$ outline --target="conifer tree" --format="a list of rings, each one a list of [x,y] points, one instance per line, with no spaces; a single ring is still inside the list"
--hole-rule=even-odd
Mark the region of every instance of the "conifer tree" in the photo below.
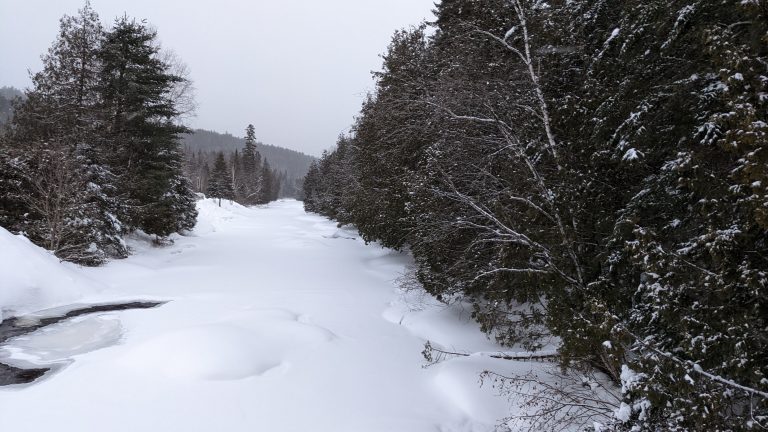
[[[183,161],[178,136],[188,129],[177,123],[180,113],[173,96],[173,89],[185,79],[169,72],[170,65],[161,60],[155,32],[142,23],[124,17],[117,20],[105,39],[100,55],[103,66],[100,76],[103,95],[103,108],[108,114],[109,139],[117,146],[115,165],[121,167],[119,190],[128,200],[128,208],[125,216],[131,227],[161,237],[187,228],[196,216],[193,194],[182,172]]]
[[[244,202],[244,200],[247,195],[245,180],[245,176],[243,164],[243,160],[240,154],[239,150],[235,149],[231,156],[230,165],[232,173],[232,178],[234,194],[234,200],[240,202]]]
[[[260,177],[259,199],[258,204],[266,204],[270,202],[275,198],[273,198],[275,187],[275,181],[274,174],[268,161],[265,160],[261,168]]]
[[[317,161],[313,161],[310,166],[307,173],[302,182],[303,203],[304,211],[320,213],[319,201],[323,192],[322,192],[320,188],[321,174],[319,170]]]
[[[260,156],[256,148],[255,127],[250,123],[246,129],[245,145],[242,156],[243,172],[243,201],[244,205],[255,204],[259,201],[259,195],[261,167]]]
[[[216,157],[215,161],[208,184],[207,195],[212,198],[218,199],[219,206],[221,206],[221,199],[234,200],[234,190],[230,168],[227,164],[223,152],[219,152]]]
[[[20,165],[31,171],[16,171],[28,180],[22,187],[33,188],[20,192],[19,196],[26,197],[30,206],[40,208],[41,199],[61,203],[75,199],[78,204],[59,206],[54,210],[30,212],[36,216],[7,223],[27,232],[49,247],[56,245],[55,251],[61,258],[86,264],[98,264],[108,257],[123,257],[128,254],[122,239],[123,227],[118,217],[121,207],[115,186],[116,179],[108,155],[112,151],[103,133],[104,113],[98,108],[101,96],[98,79],[101,63],[99,57],[104,35],[98,16],[87,1],[76,16],[66,16],[61,19],[58,37],[43,59],[43,70],[32,76],[33,86],[26,98],[18,107],[6,142],[13,152],[19,152]],[[67,179],[73,188],[79,189],[77,196],[55,196],[71,188],[48,188],[39,183],[45,179],[53,181],[52,174],[60,181]],[[54,174],[43,170],[66,170],[70,172]]]
[[[612,430],[654,431],[751,430],[768,427],[768,380],[766,338],[767,175],[766,162],[768,71],[765,7],[759,2],[617,2],[544,2],[521,0],[444,0],[436,5],[436,30],[429,39],[415,31],[397,33],[385,57],[376,92],[365,102],[353,132],[311,167],[304,181],[305,208],[356,226],[365,240],[377,240],[391,246],[408,245],[416,260],[418,281],[441,301],[468,300],[483,329],[505,345],[522,342],[531,349],[555,335],[562,341],[559,352],[563,366],[595,367],[621,386],[621,409],[576,410],[549,418],[560,425],[545,425],[546,430],[601,422]]]

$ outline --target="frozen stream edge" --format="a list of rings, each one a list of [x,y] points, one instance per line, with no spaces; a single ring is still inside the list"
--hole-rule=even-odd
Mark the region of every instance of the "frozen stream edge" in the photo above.
[[[470,352],[502,351],[471,322],[466,304],[442,305],[424,293],[399,291],[396,282],[413,262],[411,256],[361,241],[354,231],[319,216],[304,213],[300,202],[286,200],[255,208],[205,200],[198,203],[199,222],[191,236],[176,237],[174,246],[156,248],[143,239],[130,240],[135,255],[99,268],[79,268],[54,262],[21,240],[8,237],[7,242],[50,268],[44,273],[20,265],[9,266],[11,280],[44,288],[46,294],[57,294],[63,280],[67,282],[66,298],[79,297],[63,303],[60,296],[47,296],[55,304],[115,302],[126,299],[164,299],[170,302],[152,311],[129,311],[81,316],[37,332],[27,340],[16,340],[11,356],[40,363],[72,360],[65,368],[31,385],[0,387],[0,430],[82,432],[109,430],[115,432],[183,430],[189,432],[217,430],[238,431],[392,432],[492,432],[502,418],[526,408],[499,396],[491,385],[480,386],[479,374],[488,368],[511,377],[549,369],[555,365],[475,356],[451,359],[425,369],[422,354],[425,342],[448,349]],[[19,295],[12,310],[36,310],[54,305],[33,307]]]
[[[165,302],[136,301],[123,303],[86,305],[73,306],[65,312],[59,308],[52,310],[8,318],[0,322],[0,387],[4,386],[22,384],[30,384],[41,378],[54,369],[60,369],[74,353],[81,353],[104,347],[111,341],[97,341],[90,347],[84,350],[78,350],[77,344],[69,344],[57,359],[51,363],[37,359],[33,361],[21,359],[13,355],[18,349],[20,343],[23,347],[25,338],[35,340],[35,334],[42,331],[49,330],[60,323],[65,325],[76,318],[88,315],[129,310],[156,308]]]

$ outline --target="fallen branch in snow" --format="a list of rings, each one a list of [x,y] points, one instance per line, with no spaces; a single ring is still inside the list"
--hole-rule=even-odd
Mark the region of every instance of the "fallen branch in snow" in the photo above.
[[[559,357],[559,353],[555,350],[545,350],[533,352],[529,351],[519,352],[484,352],[466,353],[443,350],[432,346],[431,342],[427,341],[422,354],[427,362],[431,365],[438,363],[450,358],[457,357],[487,357],[506,360],[527,361],[535,360],[540,361],[554,359]]]

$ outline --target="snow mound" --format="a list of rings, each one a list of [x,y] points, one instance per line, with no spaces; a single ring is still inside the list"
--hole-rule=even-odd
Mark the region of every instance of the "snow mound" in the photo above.
[[[33,244],[23,236],[14,235],[4,229],[0,228],[0,305],[0,321],[5,317],[14,316],[42,309],[71,303],[83,297],[83,295],[97,292],[101,289],[94,282],[78,273],[74,265],[62,263],[51,253]]]
[[[197,209],[199,213],[199,218],[209,220],[221,220],[219,219],[229,220],[236,216],[248,214],[251,210],[250,208],[233,201],[222,200],[220,205],[218,199],[205,199],[197,202]]]
[[[218,199],[204,199],[198,201],[196,206],[198,213],[197,223],[193,231],[197,235],[205,235],[217,232],[222,226],[249,213],[252,210],[233,201],[221,200],[220,205]]]
[[[157,373],[168,378],[200,380],[238,380],[288,368],[291,355],[331,340],[334,336],[323,329],[280,316],[277,321],[264,321],[262,327],[253,329],[230,323],[220,323],[181,329],[149,339],[123,357],[121,361],[126,368],[142,373]]]
[[[198,211],[202,211],[206,213],[215,214],[215,213],[224,214],[231,214],[250,210],[249,207],[244,206],[234,201],[222,199],[219,204],[219,199],[209,198],[197,201]]]
[[[257,335],[247,330],[229,325],[210,325],[175,331],[152,338],[131,351],[120,361],[125,365],[135,370],[148,372],[155,371],[172,378],[210,380],[235,380],[261,374],[280,365],[281,359],[261,349],[257,341]]]

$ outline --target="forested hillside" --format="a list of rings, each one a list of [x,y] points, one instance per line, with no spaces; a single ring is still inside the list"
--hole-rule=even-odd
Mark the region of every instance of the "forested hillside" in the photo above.
[[[413,251],[417,264],[415,279],[444,302],[468,299],[485,331],[505,344],[537,348],[554,337],[560,342],[559,356],[563,367],[596,369],[608,375],[622,391],[605,424],[604,410],[591,405],[598,393],[562,402],[562,394],[539,399],[544,431],[564,425],[587,427],[596,419],[612,429],[639,431],[761,430],[768,427],[768,82],[768,3],[762,0],[728,1],[611,1],[444,0],[436,5],[435,23],[396,32],[377,75],[377,88],[364,104],[351,132],[311,168],[304,182],[305,208],[356,226],[364,239]],[[553,403],[571,407],[571,417],[546,416]]]
[[[274,170],[284,177],[284,186],[280,196],[297,197],[300,190],[293,189],[300,186],[300,182],[308,171],[310,165],[316,158],[293,150],[267,144],[256,141],[256,151],[260,154],[262,159],[268,162]],[[224,134],[201,129],[197,129],[183,136],[183,142],[188,158],[193,153],[199,153],[208,154],[211,160],[217,152],[222,152],[230,159],[236,150],[241,152],[245,148],[246,140],[227,133]]]
[[[191,181],[194,190],[213,198],[223,199],[232,200],[244,205],[266,204],[279,198],[285,197],[296,198],[300,191],[300,178],[288,177],[287,173],[271,166],[268,160],[263,158],[258,150],[254,125],[248,125],[246,129],[245,148],[228,151],[220,150],[216,152],[198,150],[194,152],[187,148],[186,153],[185,173]]]

